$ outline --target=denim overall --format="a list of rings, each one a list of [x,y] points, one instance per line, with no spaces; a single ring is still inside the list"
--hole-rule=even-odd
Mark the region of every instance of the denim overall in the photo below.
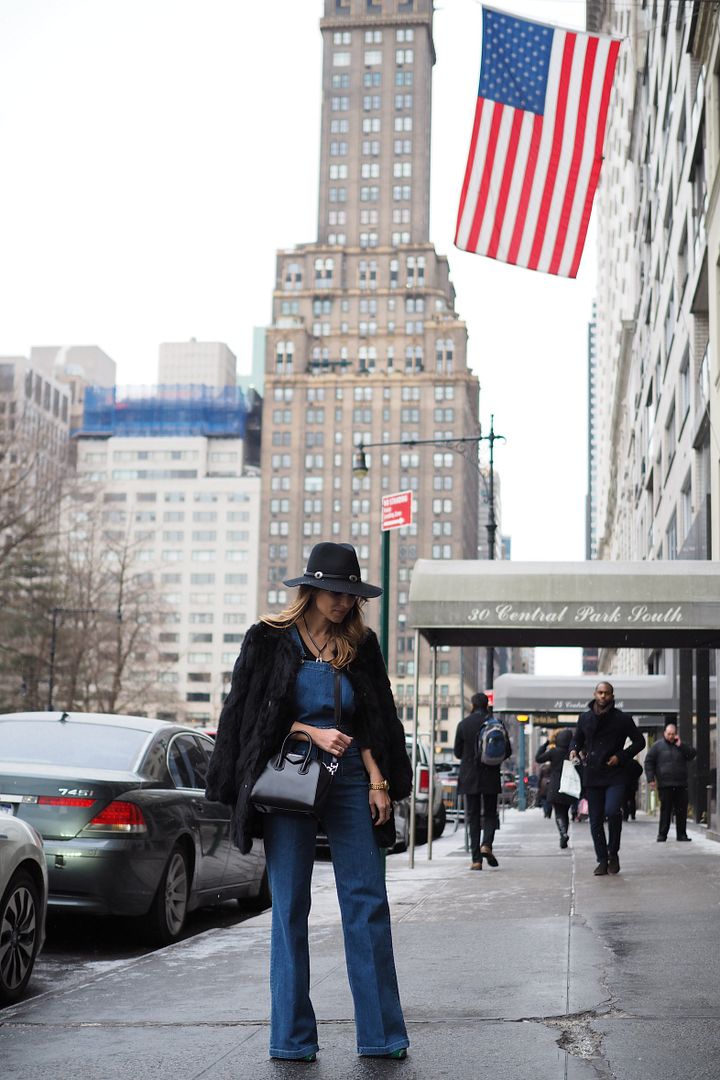
[[[368,778],[358,746],[353,742],[340,759],[323,812],[323,823],[331,851],[343,929],[347,970],[354,1003],[358,1054],[372,1056],[383,1055],[409,1045],[399,1000],[382,857],[373,835],[368,799]],[[308,927],[317,824],[313,816],[296,814],[268,814],[263,819],[264,843],[272,895],[270,1056],[295,1060],[318,1051],[316,1018],[310,998],[310,973]],[[334,670],[331,664],[305,659],[297,679],[295,694],[297,718],[303,725],[334,728]],[[341,676],[343,729],[348,730],[354,710],[353,689],[346,675]],[[300,636],[293,630],[301,650]]]

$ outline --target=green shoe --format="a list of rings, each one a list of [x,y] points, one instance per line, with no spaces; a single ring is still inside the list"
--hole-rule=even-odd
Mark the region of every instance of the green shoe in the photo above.
[[[379,1055],[386,1059],[403,1060],[407,1059],[408,1054],[406,1048],[401,1048],[384,1055]]]

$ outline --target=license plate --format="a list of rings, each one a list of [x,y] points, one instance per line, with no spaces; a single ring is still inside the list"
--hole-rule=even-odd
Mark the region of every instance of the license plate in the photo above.
[[[15,808],[13,804],[8,802],[0,802],[0,814],[4,814],[14,816]]]

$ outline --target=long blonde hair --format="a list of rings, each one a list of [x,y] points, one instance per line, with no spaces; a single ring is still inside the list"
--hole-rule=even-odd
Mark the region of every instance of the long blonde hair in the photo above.
[[[368,630],[363,617],[362,608],[367,601],[361,597],[356,597],[354,606],[350,610],[341,624],[331,626],[330,637],[336,653],[330,662],[334,667],[339,669],[348,665],[355,657],[359,646],[367,635]],[[320,590],[308,585],[301,585],[298,590],[298,595],[284,610],[277,614],[263,614],[259,621],[276,628],[287,629],[296,624],[304,614],[312,601],[315,593]]]

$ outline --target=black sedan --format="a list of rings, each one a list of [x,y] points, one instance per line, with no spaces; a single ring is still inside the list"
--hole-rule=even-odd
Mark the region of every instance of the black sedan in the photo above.
[[[0,809],[32,824],[43,838],[49,881],[48,909],[82,911],[94,914],[141,917],[147,936],[163,945],[179,938],[189,910],[233,898],[270,903],[263,844],[257,839],[250,854],[241,855],[231,842],[229,807],[204,799],[205,781],[213,740],[188,728],[144,717],[56,712],[0,714]]]

